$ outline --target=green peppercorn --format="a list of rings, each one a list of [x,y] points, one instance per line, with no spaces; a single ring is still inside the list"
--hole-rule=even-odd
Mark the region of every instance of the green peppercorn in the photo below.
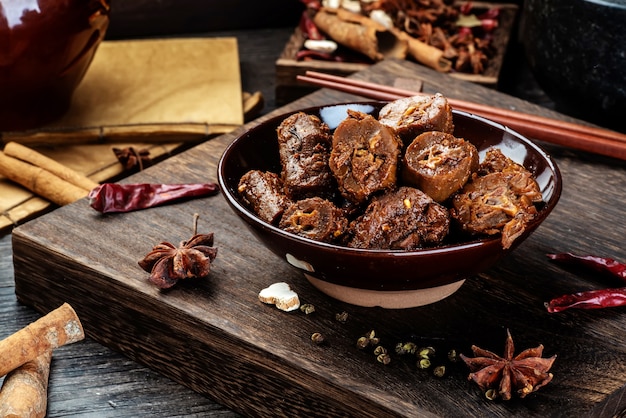
[[[346,323],[348,318],[348,313],[344,311],[336,314],[335,317],[336,320],[341,323]]]
[[[497,391],[494,389],[488,389],[485,393],[485,397],[489,400],[493,400],[497,399],[498,395]]]
[[[387,354],[387,349],[382,346],[378,345],[380,346],[376,346],[374,350],[374,355],[378,356],[382,354]]]
[[[399,344],[398,342],[395,348],[395,352],[400,355],[411,354],[415,354],[417,347],[414,343],[410,342],[404,343],[400,342]]]
[[[427,358],[420,358],[417,363],[418,367],[421,369],[428,369],[431,365],[431,361]]]
[[[300,310],[307,315],[311,314],[311,313],[315,312],[315,308],[314,305],[310,304],[303,304],[300,306]]]
[[[320,345],[324,343],[325,342],[325,338],[324,337],[321,333],[317,332],[316,332],[311,335],[311,339],[315,344]]]
[[[404,348],[407,353],[410,354],[415,354],[415,353],[417,350],[417,346],[415,343],[411,342],[408,342],[404,344]]]
[[[421,358],[428,358],[435,355],[435,349],[432,347],[424,347],[419,349],[418,356]]]
[[[387,354],[389,353],[385,352],[380,354],[377,356],[377,361],[385,365],[389,364],[391,361],[391,357]]]
[[[366,335],[366,336],[371,344],[376,345],[380,342],[380,340],[376,335],[375,330],[370,330]]]
[[[435,367],[433,370],[433,374],[437,377],[442,377],[445,375],[446,369],[444,365],[442,365]]]
[[[357,348],[362,349],[366,348],[370,343],[369,337],[363,336],[358,338],[356,345],[357,345]]]

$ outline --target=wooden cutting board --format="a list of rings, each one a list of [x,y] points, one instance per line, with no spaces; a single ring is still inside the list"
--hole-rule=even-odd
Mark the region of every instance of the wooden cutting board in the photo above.
[[[34,131],[2,133],[2,143],[14,141],[22,143],[88,176],[98,183],[122,176],[124,171],[112,151],[112,147],[124,148],[129,146],[149,150],[151,158],[158,162],[181,149],[187,141],[197,142],[230,131],[243,124],[244,117],[237,45],[236,38],[196,38],[119,41],[106,41],[101,44],[93,62],[75,93],[69,110],[61,119]],[[36,196],[20,186],[0,177],[0,232],[8,230],[15,225],[52,208],[50,202]]]
[[[623,188],[592,187],[599,182],[621,184],[626,173],[622,163],[552,147],[564,177],[564,193],[557,208],[533,236],[491,270],[468,279],[457,293],[438,303],[414,309],[392,310],[361,308],[335,301],[318,292],[299,274],[261,245],[227,206],[221,195],[134,213],[102,216],[89,208],[86,199],[64,207],[13,230],[16,295],[20,301],[44,313],[68,301],[79,314],[88,336],[239,412],[249,416],[398,417],[436,416],[515,417],[542,416],[618,416],[626,406],[626,310],[621,308],[548,314],[542,303],[560,294],[609,285],[594,275],[562,269],[549,262],[544,253],[568,251],[594,253],[624,260],[622,209],[626,193]],[[511,331],[518,351],[544,343],[544,356],[557,355],[552,383],[523,399],[490,402],[467,377],[469,371],[460,363],[446,363],[449,372],[442,379],[416,367],[416,360],[394,354],[395,344],[409,340],[436,348],[442,364],[450,347],[469,355],[471,343],[502,354],[507,328]],[[136,262],[161,240],[176,243],[190,237],[194,213],[200,214],[199,233],[214,232],[218,254],[208,280],[185,282],[165,293],[154,288]],[[424,90],[564,118],[557,114],[473,84],[453,80],[413,64],[385,60],[354,77],[392,84],[394,77],[418,77],[424,81]],[[240,129],[192,148],[127,180],[173,182],[216,180],[216,167],[222,152]],[[305,303],[314,304],[316,313],[284,312],[258,302],[258,291],[277,281],[287,281]],[[371,351],[356,349],[356,339],[373,329],[393,355],[390,365],[378,363]],[[277,111],[358,99],[354,96],[322,90]],[[327,344],[315,346],[309,337],[317,331],[325,336]],[[336,313],[348,312],[346,323],[336,321]]]

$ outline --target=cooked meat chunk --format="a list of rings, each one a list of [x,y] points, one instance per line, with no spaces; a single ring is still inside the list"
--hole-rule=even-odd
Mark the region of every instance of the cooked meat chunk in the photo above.
[[[441,203],[463,187],[470,177],[471,173],[477,170],[479,165],[478,151],[474,145],[467,141],[444,132],[430,131],[416,137],[406,150],[402,166],[402,178],[407,186],[415,186],[426,193],[437,202]]]
[[[503,154],[500,149],[493,147],[488,149],[483,160],[480,165],[480,170],[479,174],[485,174],[497,172],[516,171],[527,171],[522,165],[518,164]]]
[[[501,240],[503,248],[510,248],[513,243],[524,231],[529,223],[538,214],[534,203],[542,200],[539,187],[529,171],[522,166],[513,162],[496,149],[488,151],[487,157],[481,165],[478,174],[474,174],[472,179],[452,200],[451,215],[464,231],[474,234],[484,234],[489,235],[502,234]]]
[[[325,199],[318,197],[313,197],[294,202],[283,214],[279,227],[291,233],[315,240],[325,242],[332,242],[338,240],[345,232],[349,223],[342,210],[338,208],[331,202]]]
[[[269,223],[274,224],[278,222],[284,211],[292,202],[284,193],[284,188],[280,179],[277,174],[270,172],[265,172],[257,170],[251,170],[243,175],[238,185],[238,191],[247,204],[260,218]]]
[[[348,111],[348,118],[341,122],[333,134],[332,147],[329,163],[331,170],[337,181],[341,194],[350,201],[357,204],[365,202],[373,193],[392,189],[396,186],[398,164],[401,151],[401,142],[393,130],[382,124],[370,115],[354,111]]]
[[[523,166],[515,162],[504,155],[500,149],[496,148],[490,148],[486,153],[485,158],[479,168],[479,175],[483,175],[489,173],[501,172],[511,176],[511,186],[514,192],[520,195],[524,195],[533,202],[537,203],[543,200],[539,186],[532,174]]]
[[[277,129],[280,159],[282,166],[281,176],[285,189],[285,194],[293,200],[319,195],[324,196],[331,196],[335,183],[328,165],[331,143],[330,128],[316,116],[299,112],[286,118]]]
[[[417,189],[409,187],[402,187],[397,190],[373,198],[363,215],[355,220],[351,225],[353,236],[347,246],[358,248],[383,249],[397,249],[408,250],[441,244],[448,233],[450,221],[448,209],[432,200],[428,195]]]
[[[406,145],[410,144],[416,136],[424,132],[431,131],[439,131],[452,134],[454,130],[453,117],[451,108],[448,103],[447,99],[439,93],[431,96],[422,96],[422,95],[399,99],[389,103],[382,108],[379,113],[379,121],[395,130]]]

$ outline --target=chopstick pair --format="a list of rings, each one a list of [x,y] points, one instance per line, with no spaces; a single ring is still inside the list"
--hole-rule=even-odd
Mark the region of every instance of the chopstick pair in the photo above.
[[[610,130],[582,125],[535,115],[490,106],[453,98],[446,98],[453,108],[475,114],[505,125],[527,136],[541,141],[610,157],[626,160],[626,135]],[[417,95],[429,95],[425,93],[408,90],[312,71],[307,71],[305,75],[296,76],[298,80],[319,86],[358,95],[375,100],[390,101]]]

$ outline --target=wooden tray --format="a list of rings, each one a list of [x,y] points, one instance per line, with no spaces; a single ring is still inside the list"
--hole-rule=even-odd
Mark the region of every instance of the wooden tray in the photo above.
[[[306,61],[297,61],[296,56],[297,52],[301,50],[305,41],[305,37],[300,29],[296,28],[276,62],[276,103],[285,104],[314,91],[317,87],[296,80],[297,75],[302,75],[309,70],[329,73],[344,76],[363,70],[370,66],[369,64],[344,62],[340,63],[316,60]],[[489,62],[483,74],[477,75],[466,73],[448,73],[452,77],[492,87],[495,87],[498,83],[503,62],[509,43],[519,6],[515,4],[501,3],[473,2],[475,7],[480,8],[500,7],[499,27],[494,31],[494,39],[493,44],[496,51],[494,56]]]
[[[400,310],[358,308],[329,299],[259,243],[218,196],[133,213],[102,216],[90,209],[84,199],[14,229],[13,236],[16,293],[19,301],[45,313],[66,301],[74,306],[83,323],[88,336],[237,411],[249,416],[392,417],[440,416],[511,417],[548,416],[618,416],[626,406],[626,312],[623,308],[548,314],[542,303],[559,294],[606,285],[593,274],[574,273],[549,263],[544,253],[565,251],[600,253],[624,261],[622,210],[626,190],[591,186],[597,182],[619,183],[626,173],[622,163],[554,149],[564,175],[565,193],[551,216],[522,246],[490,270],[469,279],[457,293],[441,302],[420,308]],[[443,355],[452,347],[468,355],[470,343],[501,353],[508,327],[519,350],[545,344],[544,356],[557,355],[552,383],[522,400],[489,402],[467,378],[468,371],[463,364],[450,364],[444,379],[417,368],[415,360],[393,355],[395,344],[409,340],[435,347]],[[182,283],[168,292],[159,292],[136,263],[157,243],[164,240],[176,243],[191,236],[193,213],[200,213],[199,232],[214,232],[218,254],[208,281]],[[425,81],[424,90],[564,118],[560,115],[471,83],[462,82],[411,63],[390,60],[375,65],[354,77],[389,84],[397,77],[417,77]],[[175,182],[216,180],[216,165],[224,148],[241,129],[206,142],[132,177],[129,181]],[[316,312],[308,316],[299,311],[286,313],[258,301],[259,290],[280,280],[290,283],[304,302],[314,304]],[[389,366],[378,363],[371,352],[356,349],[357,338],[373,329],[393,354]],[[278,111],[352,100],[356,97],[323,89]],[[314,345],[309,338],[316,331],[326,336],[327,345]],[[346,323],[337,322],[334,315],[344,311],[350,314]],[[601,217],[590,223],[588,217]]]

